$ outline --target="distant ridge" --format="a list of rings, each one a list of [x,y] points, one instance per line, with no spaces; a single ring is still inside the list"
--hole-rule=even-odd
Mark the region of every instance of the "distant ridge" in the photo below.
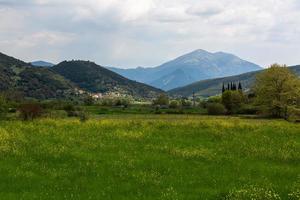
[[[55,65],[55,64],[49,62],[43,61],[34,61],[30,63],[32,64],[30,65],[41,67],[51,67]]]
[[[217,95],[221,93],[223,83],[236,82],[241,82],[243,87],[246,91],[250,89],[253,84],[255,80],[256,75],[262,71],[262,70],[258,71],[245,73],[239,75],[205,80],[196,82],[183,87],[176,88],[169,91],[168,92],[170,95],[175,96],[182,96],[187,97],[192,96],[193,92],[195,92],[197,96],[207,97]],[[299,76],[300,76],[300,65],[296,65],[298,66],[291,66],[290,69],[294,72]]]
[[[242,73],[254,71],[263,69],[261,67],[255,64],[241,59],[235,55],[223,52],[219,52],[213,53],[200,49],[199,49],[192,52],[179,57],[175,59],[165,63],[157,67],[151,68],[120,69],[116,68],[109,68],[112,70],[128,78],[149,84],[155,87],[160,88],[164,90],[169,90],[177,87],[181,87],[187,85],[196,81],[219,77],[237,75]]]

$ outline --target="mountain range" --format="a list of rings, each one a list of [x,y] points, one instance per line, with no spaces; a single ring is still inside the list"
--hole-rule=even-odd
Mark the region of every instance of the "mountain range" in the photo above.
[[[121,75],[130,79],[145,83],[164,90],[168,90],[184,86],[197,81],[220,77],[230,76],[253,71],[261,70],[261,67],[253,63],[244,60],[232,54],[221,52],[211,53],[207,51],[199,49],[190,53],[186,54],[175,59],[165,63],[157,67],[151,68],[144,68],[140,67],[132,69],[108,68],[111,70]]]
[[[49,62],[43,61],[34,61],[30,63],[31,65],[39,67],[51,67],[55,65],[55,64]]]
[[[239,75],[219,78],[214,79],[210,79],[196,82],[183,87],[181,87],[168,91],[169,95],[177,97],[191,97],[195,91],[195,95],[198,96],[207,97],[216,95],[221,94],[222,90],[222,88],[223,82],[226,86],[229,83],[233,82],[238,83],[239,81],[242,85],[244,91],[249,91],[253,85],[255,81],[255,78],[258,73],[262,72],[262,70],[258,71],[257,71],[245,73]],[[298,66],[292,66],[288,68],[300,77],[300,65],[296,65]]]
[[[63,98],[75,97],[78,90],[82,90],[91,93],[114,93],[114,92],[131,95],[137,98],[153,98],[164,92],[162,90],[134,81],[130,80],[94,63],[86,61],[65,61],[52,67],[36,67],[31,64],[6,55],[0,52],[0,92],[10,92],[14,93],[19,92],[25,97],[40,99]]]

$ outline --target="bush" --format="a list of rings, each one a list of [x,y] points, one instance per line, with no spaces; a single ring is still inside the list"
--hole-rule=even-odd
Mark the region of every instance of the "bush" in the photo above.
[[[165,94],[161,94],[158,98],[153,101],[153,105],[166,106],[170,105],[169,104],[169,97]]]
[[[243,114],[254,115],[258,113],[259,111],[258,107],[255,106],[250,104],[243,104],[238,108],[237,113],[238,114]]]
[[[35,119],[39,117],[41,117],[43,109],[42,108],[38,103],[26,103],[21,105],[18,110],[20,114],[20,117],[24,120],[31,120]]]
[[[89,95],[87,95],[84,99],[83,101],[85,105],[89,106],[93,105],[95,101],[93,97]]]
[[[188,108],[192,106],[192,102],[190,100],[186,99],[182,99],[181,102],[182,107]]]
[[[6,115],[8,111],[7,101],[5,97],[1,95],[0,96],[0,118],[4,118]]]
[[[207,110],[209,115],[222,115],[226,113],[226,109],[225,109],[224,105],[223,105],[219,103],[210,103],[208,104],[207,105]]]
[[[80,122],[86,122],[89,118],[88,113],[84,112],[86,111],[81,111],[77,113],[79,114],[78,115]]]
[[[289,107],[287,113],[288,111],[288,121],[295,122],[300,122],[300,109],[298,108],[293,107]]]
[[[173,109],[176,109],[180,107],[180,103],[176,100],[172,100],[170,103],[169,107]]]

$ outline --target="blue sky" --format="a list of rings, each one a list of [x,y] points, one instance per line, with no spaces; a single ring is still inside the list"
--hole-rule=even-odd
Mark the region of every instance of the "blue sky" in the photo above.
[[[197,49],[203,49],[214,52],[223,51],[235,54],[243,58],[261,65],[266,66],[276,62],[289,65],[300,64],[300,0],[250,0],[246,1],[236,0],[21,0],[0,0],[0,51],[27,61],[38,60],[44,60],[56,63],[68,59],[81,59],[94,61],[101,65],[122,67],[126,68],[140,66],[156,66],[168,60]]]

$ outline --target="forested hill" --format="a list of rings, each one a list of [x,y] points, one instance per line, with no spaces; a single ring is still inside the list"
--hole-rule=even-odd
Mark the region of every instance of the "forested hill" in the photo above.
[[[148,98],[152,98],[163,92],[162,90],[149,86],[145,84],[130,80],[118,74],[96,64],[92,62],[86,61],[64,61],[50,69],[63,76],[74,83],[79,87],[94,93],[100,93],[115,92],[130,95],[134,97]]]
[[[241,82],[244,89],[245,90],[249,90],[253,84],[255,80],[256,75],[262,71],[254,71],[256,72],[251,72],[238,75],[220,78],[205,80],[196,82],[189,85],[171,90],[168,93],[173,96],[182,96],[187,97],[192,96],[193,92],[198,96],[208,97],[220,94],[222,89],[222,84],[224,83],[237,82]],[[296,65],[298,66],[294,66],[290,67],[290,69],[300,76],[300,65]]]
[[[74,88],[72,84],[61,76],[53,72],[46,69],[34,67],[30,64],[4,54],[0,52],[0,92],[20,93],[22,96],[27,97],[40,99],[59,98],[66,98],[68,94],[72,92]]]

